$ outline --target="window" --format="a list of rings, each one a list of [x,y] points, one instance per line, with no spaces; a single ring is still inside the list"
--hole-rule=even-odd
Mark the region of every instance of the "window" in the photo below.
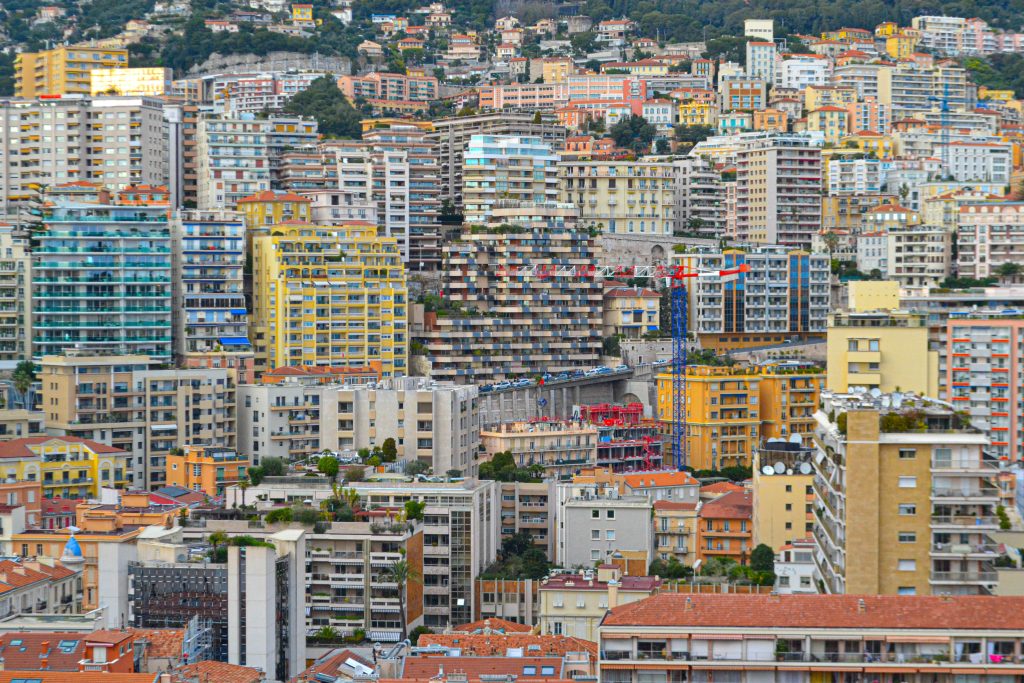
[[[916,449],[907,449],[901,448],[899,451],[899,459],[906,460],[915,459],[916,455]]]
[[[562,635],[563,631],[563,626],[561,622],[553,622],[553,633],[556,635]]]
[[[878,339],[869,340],[869,350],[876,352],[880,350],[879,341]]]
[[[591,532],[591,539],[594,540],[600,540],[600,530],[596,529],[592,529]]]
[[[898,479],[898,484],[899,488],[916,488],[917,481],[915,476],[900,476]]]
[[[898,561],[898,571],[916,571],[916,560],[910,559],[902,559]]]
[[[609,519],[615,519],[615,510],[607,510],[606,513],[606,518]]]
[[[899,504],[899,514],[905,516],[916,515],[916,504]]]
[[[785,492],[787,493],[791,493],[792,491],[792,485],[786,485],[785,488]]]
[[[615,539],[615,530],[606,530],[606,540],[609,541],[614,541]]]
[[[792,504],[790,503],[786,503],[785,506],[785,510],[788,511],[792,511]]]
[[[550,677],[554,676],[554,666],[541,666],[541,675],[545,677]]]
[[[599,560],[601,559],[600,552],[599,550],[592,550],[591,553],[591,559],[594,560]]]
[[[523,666],[523,676],[535,676],[537,671],[537,666]]]
[[[600,516],[600,511],[595,509],[591,511],[592,520],[593,519],[598,519]]]
[[[858,350],[858,340],[854,339],[850,339],[848,342],[848,351],[855,352]]]
[[[916,595],[916,587],[898,587],[898,595]]]
[[[898,537],[899,543],[912,543],[916,542],[916,532],[899,532]]]

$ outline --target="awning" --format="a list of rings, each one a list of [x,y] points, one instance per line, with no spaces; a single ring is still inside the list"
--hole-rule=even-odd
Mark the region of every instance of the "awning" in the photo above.
[[[383,642],[397,642],[399,639],[399,634],[381,631],[375,631],[371,630],[369,633],[369,638],[374,641]]]
[[[876,673],[882,673],[895,674],[915,672],[919,670],[917,667],[907,668],[909,667],[896,667],[882,666],[878,667],[871,666],[866,667],[866,671],[873,674]]]
[[[151,430],[156,431],[165,431],[174,430],[178,429],[176,424],[163,425],[155,424],[151,426]]]
[[[248,311],[245,309],[230,309],[230,313],[233,315],[247,315]]]
[[[834,666],[830,667],[811,666],[809,671],[816,672],[838,672],[845,673],[862,672],[864,667],[838,667]]]
[[[741,634],[691,634],[691,639],[706,640],[743,640],[745,635]]]
[[[897,643],[940,643],[945,644],[949,642],[950,638],[949,636],[926,636],[888,636],[885,638],[886,642]]]
[[[219,342],[223,345],[251,345],[251,342],[245,337],[220,337]]]

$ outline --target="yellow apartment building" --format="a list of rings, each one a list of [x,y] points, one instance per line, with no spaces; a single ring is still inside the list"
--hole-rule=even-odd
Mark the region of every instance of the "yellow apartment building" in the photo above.
[[[786,544],[811,537],[813,532],[813,470],[810,462],[815,452],[813,447],[786,441],[763,441],[755,454],[753,470],[753,545],[766,544],[777,552]]]
[[[205,493],[209,496],[215,497],[223,495],[226,487],[235,484],[246,479],[250,461],[248,457],[239,454],[232,449],[189,445],[181,449],[173,451],[167,456],[167,484]]]
[[[43,498],[93,498],[99,496],[100,487],[124,487],[128,485],[127,469],[130,465],[129,454],[121,449],[90,440],[73,437],[35,436],[0,442],[0,471],[4,479],[11,478],[21,481],[35,481],[41,484]]]
[[[660,294],[655,290],[639,287],[614,287],[605,290],[603,302],[603,336],[607,337],[617,335],[630,339],[638,339],[651,332],[657,332],[660,328]]]
[[[848,309],[853,312],[860,313],[872,311],[892,311],[900,308],[900,290],[898,282],[890,280],[880,280],[876,281],[862,280],[847,282],[848,292]]]
[[[293,193],[273,190],[267,190],[239,200],[237,204],[238,210],[243,213],[247,232],[264,231],[272,226],[291,221],[309,222],[311,218],[311,199]]]
[[[378,236],[374,223],[352,223],[342,226],[323,226],[292,222],[274,225],[268,233],[253,236],[254,278],[253,313],[250,318],[257,370],[261,372],[281,366],[317,366],[362,367],[379,360],[384,378],[408,374],[407,297],[406,274],[396,238]]]
[[[884,392],[901,391],[912,391],[928,396],[938,396],[938,352],[929,350],[927,322],[924,315],[897,311],[874,311],[870,312],[835,313],[830,316],[826,339],[827,357],[827,389],[838,392],[846,392],[852,387],[877,388]]]
[[[758,131],[771,131],[783,133],[788,130],[788,117],[787,113],[779,109],[770,108],[752,112],[753,130]]]
[[[162,96],[170,92],[173,76],[172,69],[165,67],[145,67],[143,68],[109,68],[93,69],[90,73],[90,90],[92,95],[113,94],[124,96],[150,96],[155,97]]]
[[[529,421],[525,422],[503,423],[480,431],[480,445],[484,453],[476,466],[487,461],[496,453],[511,452],[517,465],[524,468],[534,464],[542,466],[547,477],[568,478],[585,466],[596,466],[598,451],[598,427],[580,422],[558,421]]]
[[[568,80],[568,76],[574,72],[574,65],[572,59],[565,57],[551,57],[542,59],[542,64],[541,75],[543,83],[564,83]]]
[[[895,152],[895,140],[891,135],[868,131],[853,131],[851,135],[847,135],[840,140],[840,144],[851,149],[857,149],[866,154],[872,154],[879,159],[891,159]]]
[[[654,516],[654,530],[655,536],[654,551],[659,559],[666,561],[673,557],[686,566],[692,566],[696,559],[696,545],[698,514],[698,503],[669,500],[658,500],[653,504]]]
[[[908,57],[914,53],[920,40],[919,36],[902,33],[886,36],[885,43],[885,49],[887,54],[894,59],[902,59]]]
[[[715,126],[717,123],[717,106],[713,103],[694,100],[684,100],[679,103],[678,110],[678,123],[682,126]]]
[[[760,438],[764,440],[775,438],[789,439],[794,434],[799,435],[806,446],[811,445],[815,423],[813,415],[817,408],[820,392],[824,387],[826,375],[822,369],[802,364],[775,363],[764,366],[760,370],[761,379],[759,386],[759,408],[761,420]]]
[[[806,130],[811,131],[817,131],[822,133],[826,143],[837,144],[848,132],[849,113],[845,108],[834,106],[825,106],[809,112],[806,118]]]
[[[686,374],[688,401],[685,410],[687,416],[689,465],[695,469],[718,469],[731,466],[750,466],[754,448],[758,442],[760,425],[759,396],[761,377],[755,370],[721,366],[690,366]],[[664,373],[658,376],[658,416],[669,432],[673,413],[672,374]]]
[[[109,69],[126,68],[128,64],[128,50],[80,45],[76,46],[62,46],[49,50],[21,53],[15,59],[15,97],[29,99],[44,95],[91,94],[90,72],[94,69]]]

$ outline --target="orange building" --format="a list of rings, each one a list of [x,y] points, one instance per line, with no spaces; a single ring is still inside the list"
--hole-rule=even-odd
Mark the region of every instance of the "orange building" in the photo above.
[[[698,517],[696,558],[704,563],[713,558],[727,558],[746,565],[752,548],[752,539],[753,493],[747,490],[728,493],[708,502],[701,506]]]
[[[761,419],[760,440],[772,438],[788,438],[793,434],[801,434],[805,445],[810,446],[816,423],[813,416],[818,404],[821,389],[825,380],[825,373],[819,368],[776,364],[762,368],[759,389],[759,411]]]
[[[246,478],[250,462],[248,457],[240,455],[232,449],[217,447],[195,446],[186,446],[183,451],[173,452],[167,456],[167,485],[180,487],[195,491],[201,491],[212,497],[221,496],[227,486],[236,484]]]
[[[85,636],[85,656],[79,663],[80,671],[111,673],[135,673],[134,644],[136,637],[135,632],[105,630],[99,630]]]
[[[756,131],[765,131],[786,132],[788,125],[788,117],[785,111],[772,108],[761,110],[753,111],[753,129]]]
[[[142,526],[173,526],[185,506],[177,504],[153,504],[150,500],[150,494],[144,490],[122,493],[119,504],[100,504],[82,503],[77,506],[75,523],[78,528],[91,532],[112,532],[125,527]]]
[[[41,502],[43,498],[41,483],[37,481],[10,479],[0,485],[0,505],[16,507],[20,506],[25,508],[25,528],[33,528],[42,525]]]

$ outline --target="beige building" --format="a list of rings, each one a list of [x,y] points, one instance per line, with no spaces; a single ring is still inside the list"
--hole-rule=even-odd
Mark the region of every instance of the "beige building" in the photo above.
[[[31,278],[32,263],[27,231],[22,232],[9,225],[0,224],[0,367],[13,368],[18,362],[32,357],[32,311]]]
[[[663,581],[654,577],[622,576],[621,570],[615,565],[601,564],[596,571],[590,570],[576,574],[558,574],[542,582],[539,589],[540,599],[539,628],[542,634],[564,635],[590,641],[598,640],[598,627],[608,610],[642,600],[659,592]]]
[[[900,290],[899,283],[893,280],[861,280],[847,282],[848,296],[848,310],[857,313],[863,313],[873,311],[891,311],[900,308]]]
[[[41,411],[33,411],[22,409],[0,409],[0,440],[25,437],[40,436],[45,434],[45,413]]]
[[[623,234],[672,235],[674,226],[675,188],[675,168],[671,160],[657,161],[579,161],[563,162],[558,165],[560,201],[575,203],[580,209],[580,224],[587,226],[599,226],[604,233]]]
[[[827,335],[827,389],[844,393],[854,386],[880,389],[884,392],[899,391],[913,391],[929,396],[938,396],[939,352],[929,350],[928,329],[925,315],[900,311],[876,311],[872,312],[836,313],[830,317]]]
[[[655,541],[654,550],[657,558],[666,561],[674,557],[683,565],[692,566],[696,559],[696,548],[697,526],[699,519],[699,503],[664,499],[655,501],[653,505]]]
[[[513,482],[501,483],[501,538],[507,538],[519,533],[527,533],[537,547],[544,551],[549,558],[554,556],[557,525],[557,503],[554,479],[543,482]]]
[[[911,395],[826,394],[816,417],[818,452],[812,460],[814,471],[814,531],[818,569],[826,592],[860,595],[883,594],[991,594],[998,577],[993,564],[1000,552],[988,536],[1000,526],[995,514],[1000,492],[994,481],[1001,465],[984,454],[988,438],[945,405]]]
[[[173,76],[172,69],[165,67],[145,67],[143,68],[107,68],[93,69],[90,73],[90,90],[92,95],[105,95],[109,94],[129,96],[148,96],[157,97],[170,93]]]
[[[651,332],[657,333],[660,329],[660,294],[652,289],[637,287],[615,287],[604,290],[603,336],[607,337],[616,335],[629,339],[638,339]]]
[[[71,45],[38,52],[25,52],[18,54],[15,63],[15,97],[29,99],[42,95],[91,94],[90,72],[94,69],[109,69],[126,68],[128,64],[128,50],[84,45]]]
[[[814,454],[814,449],[797,442],[781,440],[764,441],[755,452],[753,464],[753,544],[767,544],[776,553],[784,546],[811,536],[814,524],[812,511],[813,491],[812,487],[813,471],[810,462]]]
[[[528,422],[505,423],[481,429],[480,442],[484,454],[479,462],[485,462],[498,453],[511,452],[517,466],[526,468],[532,465],[539,465],[544,468],[545,477],[569,478],[583,467],[597,465],[598,427],[574,421],[546,421],[532,420]]]
[[[941,227],[916,226],[898,230],[890,230],[887,236],[887,277],[898,281],[903,288],[935,287],[951,273],[952,234]]]
[[[46,427],[50,433],[94,440],[122,449],[131,455],[127,468],[128,482],[136,487],[159,488],[166,480],[166,457],[170,450],[191,443],[235,448],[235,405],[236,383],[235,370],[222,368],[196,369],[161,369],[146,356],[92,355],[84,352],[75,355],[44,356],[41,361],[42,402],[46,415]]]

